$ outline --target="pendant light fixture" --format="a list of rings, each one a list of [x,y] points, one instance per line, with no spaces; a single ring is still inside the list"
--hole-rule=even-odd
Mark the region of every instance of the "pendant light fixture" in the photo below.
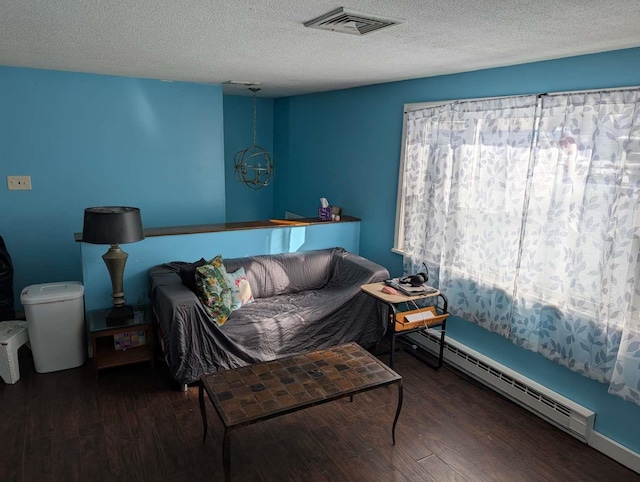
[[[237,152],[234,157],[235,173],[236,179],[252,189],[259,189],[270,184],[272,175],[274,169],[271,156],[266,150],[257,144],[256,123],[256,93],[261,89],[257,88],[248,88],[253,94],[253,144],[246,148]]]

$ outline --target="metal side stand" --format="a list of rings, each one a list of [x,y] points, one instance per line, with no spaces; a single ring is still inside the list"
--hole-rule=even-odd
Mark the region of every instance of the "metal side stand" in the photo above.
[[[403,294],[393,295],[382,292],[385,283],[380,282],[361,286],[362,291],[385,303],[389,308],[389,318],[388,323],[391,333],[391,345],[389,367],[393,369],[394,359],[397,342],[412,345],[402,339],[404,335],[415,332],[422,331],[426,329],[439,328],[440,334],[440,341],[439,354],[436,360],[432,360],[431,356],[426,354],[419,354],[414,350],[408,350],[409,353],[435,369],[439,369],[443,365],[444,345],[446,330],[446,320],[448,316],[448,301],[445,295],[438,291],[429,294],[409,296]],[[423,299],[436,298],[436,304],[407,311],[399,311],[398,306],[405,303],[409,304]],[[430,312],[430,317],[417,321],[411,322],[406,319],[407,314],[421,313]]]

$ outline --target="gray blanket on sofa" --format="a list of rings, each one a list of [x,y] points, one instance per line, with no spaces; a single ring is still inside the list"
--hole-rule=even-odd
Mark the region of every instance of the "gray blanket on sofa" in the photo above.
[[[224,264],[229,274],[244,266],[255,301],[234,311],[224,325],[218,326],[211,319],[194,293],[182,283],[179,274],[183,262],[173,262],[153,267],[150,272],[149,294],[162,336],[163,347],[172,377],[181,383],[192,383],[202,374],[264,361],[353,341],[366,348],[374,346],[382,337],[386,328],[386,306],[360,291],[360,285],[384,280],[389,277],[388,271],[376,263],[338,248],[323,250],[276,255],[269,255],[225,260]]]

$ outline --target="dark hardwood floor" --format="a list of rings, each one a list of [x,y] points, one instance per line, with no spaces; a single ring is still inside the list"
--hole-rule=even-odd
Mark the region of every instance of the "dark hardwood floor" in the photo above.
[[[396,432],[397,446],[391,446],[391,425],[398,393],[394,386],[357,395],[352,403],[344,399],[236,430],[231,436],[231,480],[262,481],[624,481],[640,480],[640,476],[446,366],[436,372],[404,352],[397,354],[396,369],[404,378],[404,404]],[[13,386],[0,382],[0,481],[222,481],[221,427],[207,399],[210,435],[202,445],[202,428],[195,386],[184,393],[175,391],[161,362],[154,369],[144,364],[103,371],[96,380],[91,360],[82,368],[47,374],[36,374],[28,348],[20,349],[21,380]]]

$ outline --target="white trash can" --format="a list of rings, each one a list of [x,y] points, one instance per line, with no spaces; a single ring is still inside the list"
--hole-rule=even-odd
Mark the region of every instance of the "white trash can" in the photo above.
[[[85,327],[84,322],[83,285],[78,281],[31,285],[22,290],[20,300],[24,306],[27,322],[27,326],[35,368],[38,373],[44,373],[74,368],[84,364],[86,357],[86,346],[84,342]]]

